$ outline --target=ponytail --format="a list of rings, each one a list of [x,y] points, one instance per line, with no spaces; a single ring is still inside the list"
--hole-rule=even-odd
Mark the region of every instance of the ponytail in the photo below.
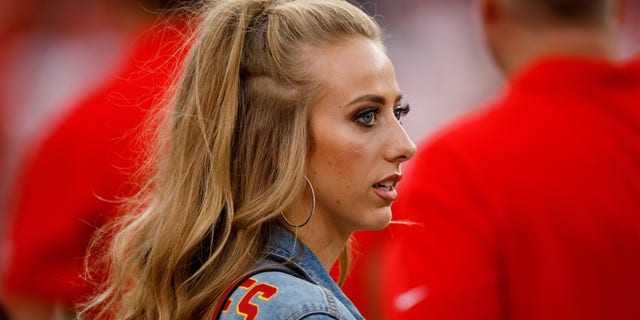
[[[305,185],[304,178],[306,157],[312,146],[309,128],[310,110],[320,97],[324,84],[309,70],[310,48],[352,37],[363,37],[381,42],[379,28],[372,19],[358,9],[342,0],[224,0],[205,10],[171,102],[164,126],[160,128],[158,156],[155,174],[138,198],[133,198],[131,214],[120,221],[119,230],[111,246],[112,271],[107,288],[86,305],[85,316],[97,308],[99,316],[109,315],[117,319],[202,319],[232,280],[245,272],[263,258],[266,242],[278,222],[277,217],[301,195]]]

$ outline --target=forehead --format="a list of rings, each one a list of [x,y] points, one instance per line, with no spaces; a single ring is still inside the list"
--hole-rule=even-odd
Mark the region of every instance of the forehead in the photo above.
[[[380,43],[366,38],[349,38],[337,42],[312,48],[309,57],[311,70],[322,83],[325,90],[325,95],[342,95],[346,98],[355,97],[366,94],[387,95],[396,96],[399,92],[393,67],[383,48]]]

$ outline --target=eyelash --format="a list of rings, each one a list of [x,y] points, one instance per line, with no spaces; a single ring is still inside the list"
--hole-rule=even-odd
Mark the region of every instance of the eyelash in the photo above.
[[[355,115],[354,120],[367,127],[372,127],[375,123],[376,120],[374,116],[380,112],[380,108],[378,107],[368,107],[360,111]],[[373,118],[369,121],[365,121],[365,117],[369,116],[370,114]]]
[[[359,123],[367,127],[371,127],[376,123],[375,115],[379,113],[382,110],[378,107],[369,107],[362,110],[355,115],[354,120]],[[410,104],[406,104],[399,107],[395,107],[393,111],[395,116],[398,121],[409,113],[410,109]],[[370,115],[374,117],[369,121],[366,121],[364,118]]]
[[[406,116],[410,112],[411,108],[409,104],[405,104],[405,105],[398,107],[394,108],[394,113],[398,121],[402,118]]]

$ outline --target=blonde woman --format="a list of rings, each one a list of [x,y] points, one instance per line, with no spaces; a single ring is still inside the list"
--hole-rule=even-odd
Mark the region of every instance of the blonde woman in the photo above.
[[[363,318],[327,273],[340,256],[344,277],[348,239],[355,230],[380,229],[389,224],[396,186],[401,178],[400,164],[413,156],[415,148],[398,121],[410,110],[401,104],[401,94],[381,40],[379,27],[364,12],[342,0],[222,0],[206,8],[185,64],[163,132],[157,172],[139,202],[139,209],[123,222],[111,245],[112,273],[105,290],[86,305],[82,317],[126,319],[357,319]]]

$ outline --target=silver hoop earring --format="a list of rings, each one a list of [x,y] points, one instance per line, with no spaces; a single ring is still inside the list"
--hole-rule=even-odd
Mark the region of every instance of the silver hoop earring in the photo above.
[[[297,228],[305,226],[311,219],[315,212],[316,199],[315,196],[315,191],[312,184],[309,179],[305,176],[303,176],[307,183],[310,188],[312,195],[312,206],[310,214],[304,222],[298,225],[293,224],[293,223],[288,220],[283,212],[280,213],[282,217],[286,224],[294,228]]]

